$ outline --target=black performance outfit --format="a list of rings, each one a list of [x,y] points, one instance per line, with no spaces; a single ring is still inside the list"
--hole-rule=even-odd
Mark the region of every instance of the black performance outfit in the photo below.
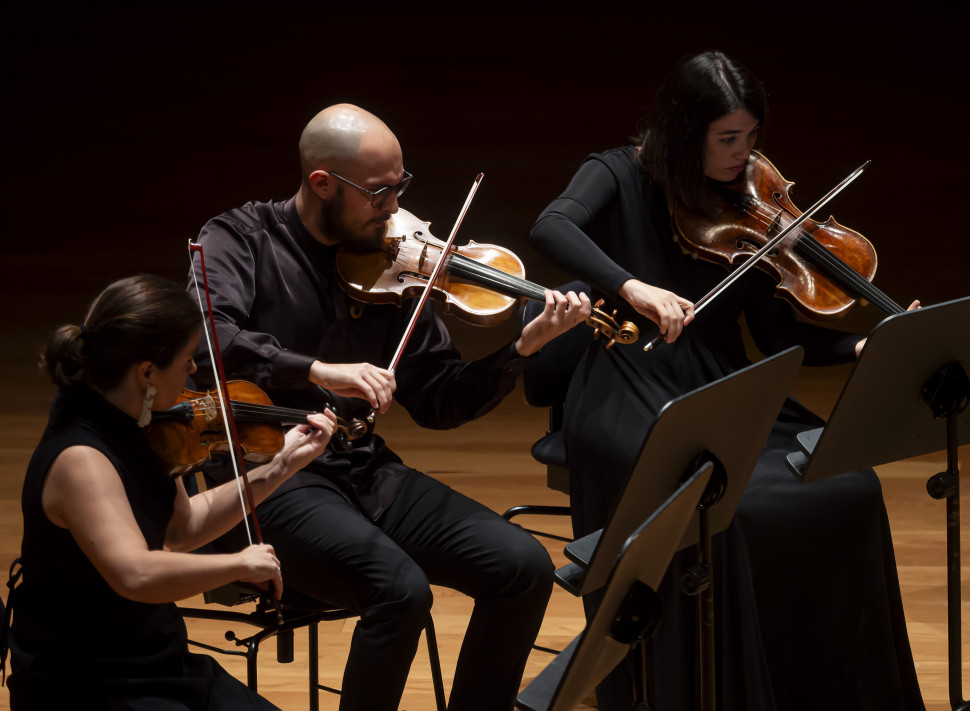
[[[285,588],[322,602],[348,608],[360,614],[342,684],[341,709],[396,710],[420,634],[428,618],[432,601],[429,583],[451,587],[476,599],[456,671],[449,709],[510,709],[551,591],[553,567],[545,550],[530,536],[477,503],[403,464],[376,434],[356,441],[348,453],[332,449],[290,480],[257,509],[265,540],[273,545],[282,563]],[[212,219],[201,232],[220,345],[228,376],[252,381],[267,391],[275,404],[318,410],[333,397],[307,381],[312,362],[388,364],[413,310],[414,299],[406,307],[362,305],[344,295],[336,281],[336,248],[320,244],[305,230],[292,199],[284,202],[251,203]],[[463,364],[441,320],[428,308],[423,311],[397,369],[395,398],[422,427],[453,428],[489,411],[514,387],[515,378],[527,363],[511,345],[487,357]]]
[[[796,449],[795,433],[823,425],[819,418],[789,398],[781,412],[728,530],[713,539],[717,611],[718,706],[725,711],[791,711],[795,709],[923,709],[906,631],[890,533],[878,479],[871,469],[802,485],[788,471],[783,457]],[[770,355],[796,343],[805,347],[808,366],[849,361],[858,337],[803,324],[795,319],[789,306],[774,297],[772,279],[753,269],[698,315],[674,344],[663,344],[647,353],[640,346],[604,348],[594,341],[576,372],[569,391],[564,424],[576,536],[605,526],[653,419],[668,401],[748,365],[738,320],[743,314],[760,350]],[[685,255],[674,241],[665,196],[640,171],[631,146],[588,157],[564,193],[542,213],[532,232],[534,246],[565,270],[591,283],[594,291],[621,306],[621,316],[644,321],[616,294],[624,282],[632,277],[696,302],[725,276],[724,268]],[[691,549],[678,554],[662,587],[664,620],[650,643],[648,681],[651,707],[664,711],[694,709],[696,602],[676,590],[680,572],[697,560]],[[600,688],[602,711],[629,708],[622,669]]]
[[[89,388],[78,386],[60,390],[52,406],[49,423],[28,467],[22,498],[24,533],[22,548],[22,581],[12,594],[13,620],[9,638],[13,672],[9,680],[11,707],[14,711],[63,708],[208,710],[277,709],[224,671],[211,657],[188,653],[183,620],[175,604],[149,604],[132,601],[115,593],[75,542],[70,532],[51,523],[42,509],[42,487],[55,458],[68,447],[79,445],[95,448],[111,460],[123,484],[138,525],[152,551],[162,549],[176,494],[174,481],[164,474],[137,423]]]

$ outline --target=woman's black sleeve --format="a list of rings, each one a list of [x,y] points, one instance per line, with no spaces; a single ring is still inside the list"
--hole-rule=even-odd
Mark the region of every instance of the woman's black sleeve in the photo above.
[[[531,232],[532,245],[559,268],[591,285],[594,290],[605,295],[615,296],[624,282],[632,278],[631,274],[615,263],[603,250],[610,246],[599,244],[595,224],[606,221],[618,195],[615,177],[601,161],[589,158],[582,165],[563,194],[549,205],[540,215]]]

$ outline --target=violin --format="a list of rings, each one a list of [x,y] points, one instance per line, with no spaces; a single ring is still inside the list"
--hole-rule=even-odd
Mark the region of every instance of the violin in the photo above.
[[[824,222],[807,220],[761,259],[756,266],[776,278],[779,295],[791,303],[800,314],[813,321],[830,321],[843,317],[858,299],[866,299],[891,316],[905,310],[871,283],[876,271],[877,257],[872,244],[859,233],[840,225],[831,216]],[[714,209],[713,216],[691,211],[676,203],[672,211],[672,223],[676,239],[685,251],[707,261],[728,265],[751,256],[802,214],[788,195],[794,183],[786,180],[769,160],[757,152],[752,152],[739,184],[720,185],[713,190]]]
[[[168,476],[181,476],[197,469],[217,453],[227,453],[231,450],[225,430],[216,391],[201,392],[185,389],[171,408],[153,414],[147,433],[151,447],[169,466]],[[284,441],[282,426],[306,423],[306,417],[310,411],[274,406],[270,398],[256,385],[243,381],[229,381],[227,385],[229,402],[236,422],[245,461],[256,464],[268,463],[282,448]],[[330,444],[345,451],[352,441],[372,433],[376,418],[373,411],[363,418],[353,418],[348,422],[339,417]]]
[[[362,302],[401,305],[405,299],[420,295],[426,287],[432,271],[441,258],[444,243],[431,234],[428,222],[422,221],[406,210],[400,209],[388,221],[382,245],[379,249],[362,251],[343,244],[337,254],[337,271],[339,283],[350,296]],[[470,241],[466,245],[451,249],[443,274],[432,287],[432,297],[444,304],[444,310],[473,325],[494,326],[512,314],[521,297],[544,302],[544,287],[524,279],[525,269],[517,255],[501,246]],[[637,326],[630,322],[617,323],[615,309],[610,315],[599,309],[603,302],[599,300],[586,323],[594,328],[595,337],[605,336],[609,348],[614,343],[631,344],[640,336]]]

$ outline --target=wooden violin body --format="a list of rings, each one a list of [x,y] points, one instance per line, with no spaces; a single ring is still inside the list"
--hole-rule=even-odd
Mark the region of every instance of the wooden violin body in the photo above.
[[[860,234],[841,225],[830,216],[824,223],[808,220],[756,265],[777,279],[779,294],[785,298],[804,316],[814,321],[830,321],[843,317],[860,297],[875,302],[888,313],[897,313],[898,306],[870,284],[876,272],[877,258],[872,244]],[[713,216],[688,211],[679,204],[674,206],[672,220],[675,236],[685,251],[708,261],[729,265],[745,259],[757,251],[802,213],[790,199],[789,192],[793,183],[784,179],[771,162],[759,153],[753,152],[738,183],[720,187],[713,192],[715,207]]]
[[[356,251],[342,246],[337,257],[338,279],[343,289],[354,298],[367,303],[402,304],[405,299],[418,296],[424,289],[436,263],[441,259],[444,244],[430,233],[429,224],[400,208],[388,222],[382,248],[368,251]],[[455,249],[447,256],[448,262],[432,291],[432,297],[442,302],[445,310],[472,324],[486,326],[498,324],[513,313],[521,297],[544,302],[544,288],[526,280],[524,266],[515,253],[501,246],[471,242]],[[640,334],[638,328],[630,322],[618,324],[612,316],[595,307],[587,323],[608,340],[608,347],[615,342],[625,344],[635,342]]]
[[[180,476],[198,469],[216,454],[231,452],[216,391],[202,392],[185,389],[180,395],[175,405],[164,411],[154,413],[147,434],[153,450],[170,465],[169,476]],[[243,381],[228,381],[226,394],[231,404],[245,461],[255,464],[267,463],[282,449],[284,441],[283,425],[305,424],[308,411],[274,406],[269,397],[256,385]],[[347,422],[339,418],[331,442],[335,447],[348,448],[351,441],[372,433],[376,418],[371,412],[368,416]]]
[[[367,251],[340,250],[336,268],[341,285],[352,297],[371,303],[391,303],[400,306],[405,299],[419,296],[426,284],[432,270],[441,257],[444,244],[430,233],[429,224],[400,208],[388,221],[383,249]],[[512,314],[518,302],[517,295],[507,295],[462,278],[462,269],[478,271],[478,266],[483,265],[520,279],[526,274],[523,264],[513,252],[500,246],[471,242],[454,250],[449,264],[430,295],[445,305],[443,309],[474,325],[490,326],[498,324]]]

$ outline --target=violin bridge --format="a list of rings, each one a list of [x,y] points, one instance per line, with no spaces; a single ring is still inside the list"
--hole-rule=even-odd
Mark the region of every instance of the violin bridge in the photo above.
[[[419,271],[423,270],[425,262],[426,262],[428,247],[429,246],[427,241],[425,241],[419,259],[418,263],[418,267]]]
[[[207,394],[201,400],[201,404],[206,422],[209,423],[213,422],[217,416],[217,411],[214,399],[211,395]]]

